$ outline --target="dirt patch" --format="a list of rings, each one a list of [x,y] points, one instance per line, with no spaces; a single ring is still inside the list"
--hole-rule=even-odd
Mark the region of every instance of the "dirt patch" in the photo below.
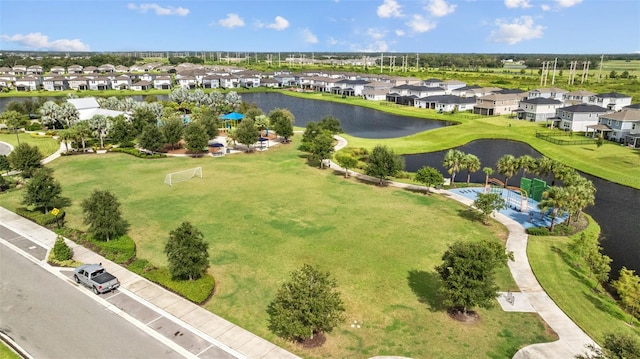
[[[450,317],[455,320],[464,323],[474,323],[480,321],[480,318],[478,314],[474,311],[467,311],[466,313],[462,310],[455,308],[453,309],[449,309],[447,312]]]
[[[312,337],[314,338],[309,338],[299,341],[299,344],[304,348],[314,348],[322,346],[326,341],[326,336],[324,333],[320,332],[321,333],[317,333]]]

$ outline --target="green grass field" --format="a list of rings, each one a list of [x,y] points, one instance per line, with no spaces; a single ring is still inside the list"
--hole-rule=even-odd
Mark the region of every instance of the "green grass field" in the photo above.
[[[30,134],[22,133],[18,135],[21,143],[28,143],[33,146],[37,146],[40,151],[43,155],[45,157],[53,153],[59,149],[59,143],[55,139],[48,137],[35,137]],[[5,142],[10,144],[14,146],[18,146],[18,141],[15,134],[10,134],[2,133],[0,136],[0,142]]]
[[[8,347],[4,342],[0,341],[0,358],[5,359],[20,359],[21,357]]]
[[[633,320],[633,326],[629,324],[631,316],[621,310],[615,301],[605,293],[594,290],[595,280],[589,275],[584,261],[571,251],[569,245],[570,239],[566,237],[529,236],[528,255],[533,270],[538,280],[550,296],[563,310],[573,320],[588,334],[597,341],[601,342],[607,333],[628,333],[640,336],[640,322]],[[591,221],[591,225],[587,231],[599,232],[599,227]]]
[[[640,76],[640,60],[631,60],[627,61],[623,60],[604,60],[602,67],[603,74],[609,75],[610,71],[616,71],[620,75],[623,71],[628,71],[630,75]]]
[[[448,244],[458,240],[505,239],[506,231],[499,223],[488,226],[469,220],[467,209],[453,200],[360,183],[353,179],[345,180],[342,175],[308,166],[297,148],[298,137],[293,144],[273,147],[267,152],[201,159],[175,158],[145,160],[122,154],[65,156],[51,163],[56,179],[63,185],[63,195],[72,199],[73,205],[66,209],[69,227],[83,228],[79,203],[97,188],[110,190],[120,199],[124,216],[131,225],[129,233],[136,242],[139,256],[162,266],[165,262],[163,250],[169,232],[186,219],[203,231],[210,245],[211,271],[218,285],[215,295],[205,308],[306,358],[365,358],[377,355],[400,355],[418,358],[467,358],[471,357],[510,358],[521,346],[554,339],[537,315],[528,313],[505,313],[499,307],[479,311],[482,321],[465,325],[451,320],[442,309],[436,294],[437,283],[434,270]],[[291,270],[299,268],[304,262],[331,272],[337,280],[346,305],[346,322],[329,335],[324,346],[313,350],[303,349],[276,337],[268,331],[266,307]],[[166,173],[203,166],[204,178],[168,186],[163,183]],[[18,207],[22,194],[16,191],[0,196],[0,204],[10,209]],[[507,269],[503,269],[498,277],[503,290],[516,288]],[[349,326],[353,319],[364,323],[359,330]]]

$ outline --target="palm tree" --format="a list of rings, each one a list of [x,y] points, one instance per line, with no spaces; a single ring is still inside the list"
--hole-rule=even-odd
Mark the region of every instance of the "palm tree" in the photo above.
[[[476,155],[472,154],[467,154],[463,156],[462,164],[463,162],[463,166],[467,171],[467,186],[469,186],[471,173],[474,173],[481,169],[481,163],[479,159]]]
[[[496,165],[497,171],[501,174],[505,176],[504,186],[507,187],[508,181],[513,175],[517,173],[518,169],[518,162],[513,155],[508,154],[501,157],[498,161]]]
[[[555,225],[555,221],[558,216],[564,214],[568,204],[568,195],[566,189],[562,187],[553,186],[543,193],[543,197],[537,207],[543,211],[547,211],[551,210],[551,222],[549,230],[553,232]]]
[[[69,152],[69,142],[73,142],[78,136],[75,130],[75,128],[71,128],[69,129],[63,130],[58,132],[59,139],[64,142],[66,148],[66,152]]]
[[[454,186],[455,178],[456,174],[461,168],[463,158],[465,154],[462,151],[454,149],[450,149],[445,155],[442,165],[447,169],[449,174],[451,174],[451,186]]]
[[[522,171],[522,177],[526,177],[527,172],[533,172],[536,168],[536,164],[537,164],[535,159],[529,155],[524,155],[519,157],[518,158],[518,167],[523,170]]]
[[[553,166],[555,162],[551,159],[547,157],[543,156],[536,161],[535,169],[535,173],[541,176],[545,177],[549,175],[551,173],[553,173]]]
[[[577,174],[566,179],[564,182],[568,195],[570,221],[572,218],[575,222],[579,219],[582,212],[585,208],[594,204],[595,202],[595,194],[596,190],[593,182]]]
[[[82,121],[77,123],[73,126],[72,127],[74,131],[73,131],[80,140],[82,144],[82,147],[84,153],[86,149],[86,138],[90,136],[92,131],[91,130],[87,121]]]
[[[104,148],[104,138],[107,134],[109,129],[111,126],[111,119],[103,115],[95,115],[88,120],[88,124],[91,129],[96,133],[100,140],[100,148]]]
[[[490,167],[484,167],[483,170],[486,176],[485,181],[485,187],[488,186],[488,182],[489,176],[493,174],[494,172],[494,170]]]
[[[40,116],[43,125],[52,125],[55,130],[55,125],[58,120],[60,112],[60,107],[53,101],[47,101],[41,106],[39,110]]]

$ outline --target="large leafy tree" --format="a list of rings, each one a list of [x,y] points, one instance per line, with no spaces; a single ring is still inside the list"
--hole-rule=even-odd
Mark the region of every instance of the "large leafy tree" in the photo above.
[[[184,132],[184,125],[177,113],[166,113],[163,117],[162,123],[161,130],[167,143],[171,145],[171,149],[174,149],[176,144],[181,140]]]
[[[354,168],[357,166],[358,160],[352,156],[348,154],[340,152],[340,153],[336,154],[335,159],[338,164],[339,165],[345,169],[345,178],[349,178],[349,170],[350,168]]]
[[[169,271],[173,279],[187,279],[192,280],[200,278],[205,272],[209,265],[208,243],[204,239],[203,233],[189,222],[183,222],[180,226],[169,233],[169,239],[165,247],[165,251],[169,266]]]
[[[156,125],[147,125],[142,132],[138,140],[138,144],[139,144],[141,148],[151,151],[158,151],[162,150],[165,143],[164,135]]]
[[[322,131],[321,127],[317,123],[313,121],[309,121],[306,126],[305,131],[303,132],[300,149],[303,151],[309,151],[311,144],[317,135],[318,136]]]
[[[197,153],[202,151],[207,147],[208,143],[208,135],[206,129],[201,125],[197,123],[191,123],[186,127],[184,136],[186,144],[185,146],[188,151]]]
[[[446,168],[448,172],[451,176],[451,185],[454,186],[455,184],[455,179],[456,175],[461,169],[463,164],[463,160],[465,155],[462,151],[455,149],[449,149],[445,154],[442,165]]]
[[[423,184],[427,187],[426,194],[430,193],[430,188],[444,183],[444,179],[442,173],[436,169],[432,167],[428,166],[424,166],[417,171],[415,176],[415,180]]]
[[[35,170],[41,167],[41,161],[43,157],[37,146],[33,146],[23,142],[14,148],[14,149],[8,156],[9,163],[14,170],[21,171],[22,177],[28,178],[32,176]]]
[[[382,145],[376,145],[367,160],[367,165],[365,169],[365,174],[375,177],[379,179],[379,184],[383,184],[384,180],[388,177],[393,176],[405,169],[405,163],[403,158],[396,155],[393,151]]]
[[[0,123],[4,123],[7,127],[7,128],[15,133],[18,144],[20,144],[19,134],[19,130],[25,127],[28,121],[25,115],[13,110],[3,112],[0,116]]]
[[[498,211],[507,207],[504,198],[498,193],[478,193],[477,198],[474,200],[473,205],[480,212],[483,223],[487,225],[489,216],[495,211]]]
[[[7,155],[0,155],[0,171],[3,171],[8,175],[11,169],[11,165],[10,163]]]
[[[476,155],[472,154],[465,154],[462,159],[462,167],[467,170],[467,186],[468,186],[470,182],[470,178],[471,174],[477,172],[481,167],[481,163],[479,159]]]
[[[32,178],[27,183],[22,203],[29,206],[30,205],[43,209],[44,213],[48,212],[50,208],[53,208],[55,201],[59,199],[62,190],[60,184],[53,178],[51,170],[44,168],[40,168],[35,171]]]
[[[292,272],[290,280],[282,285],[276,294],[275,298],[268,307],[269,321],[269,327],[275,334],[288,339],[299,341],[312,338],[317,334],[330,332],[344,320],[343,314],[345,310],[340,294],[336,289],[338,285],[328,272],[323,272],[305,263],[301,269]]]
[[[92,194],[82,201],[81,205],[83,213],[83,218],[84,222],[88,227],[88,231],[98,239],[109,241],[113,237],[121,235],[125,233],[126,223],[122,216],[119,202],[115,195],[108,191],[94,190]]]
[[[604,341],[602,347],[597,347],[594,345],[587,345],[589,353],[577,355],[576,359],[633,359],[640,358],[640,340],[636,335],[624,333],[607,333],[604,338]]]
[[[512,155],[508,154],[499,158],[496,164],[496,168],[499,173],[505,176],[504,186],[507,187],[508,185],[508,180],[517,173],[518,169],[518,160]]]
[[[320,167],[323,167],[324,163],[324,160],[330,158],[334,150],[333,144],[334,140],[332,134],[326,130],[322,132],[322,133],[315,137],[310,147],[310,159],[320,163]]]
[[[295,118],[293,114],[289,110],[285,109],[280,109],[278,108],[273,110],[269,113],[269,117],[271,121],[273,128],[277,135],[283,138],[286,144],[293,135],[293,125]]]
[[[616,290],[622,303],[633,316],[640,318],[640,276],[636,275],[634,270],[627,269],[626,267],[622,267],[619,273],[619,278],[613,282],[613,286]]]
[[[238,142],[247,146],[247,151],[251,151],[252,147],[251,146],[259,140],[260,136],[260,132],[255,125],[253,120],[244,118],[237,127],[236,134],[237,140]]]
[[[466,315],[473,307],[490,308],[494,303],[498,288],[495,282],[495,273],[497,268],[505,265],[512,255],[506,253],[504,248],[498,241],[485,241],[481,242],[454,242],[443,255],[442,264],[435,268],[442,282],[440,291],[444,298],[444,303],[452,309],[456,310]]]
[[[192,114],[193,122],[202,125],[206,130],[207,135],[209,140],[218,137],[219,132],[219,128],[221,127],[220,121],[214,113],[212,109],[208,107],[202,106],[197,108],[196,108]]]
[[[118,143],[122,146],[131,146],[131,143],[135,137],[132,123],[123,116],[119,115],[114,118],[113,117],[112,126],[109,132],[110,139],[116,143]]]
[[[324,130],[328,130],[332,135],[338,134],[343,132],[340,121],[336,118],[330,115],[325,117],[317,124]]]
[[[150,106],[142,106],[134,109],[132,116],[132,120],[133,136],[138,137],[148,125],[157,126],[160,115],[153,110]]]

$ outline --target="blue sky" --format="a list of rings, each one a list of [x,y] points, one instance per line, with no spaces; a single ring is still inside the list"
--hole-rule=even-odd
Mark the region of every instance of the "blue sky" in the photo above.
[[[1,0],[0,5],[0,50],[105,51],[225,51],[248,52],[327,52],[514,53],[578,53],[601,54],[640,52],[640,1],[636,0],[320,0],[175,0],[171,1],[85,0],[63,1],[41,0]]]

